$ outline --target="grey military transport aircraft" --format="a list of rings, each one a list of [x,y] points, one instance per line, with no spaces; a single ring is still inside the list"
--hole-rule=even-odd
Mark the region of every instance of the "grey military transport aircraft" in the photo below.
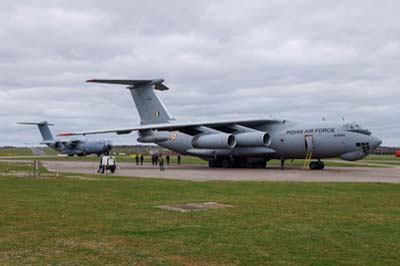
[[[37,125],[42,136],[43,140],[40,144],[44,144],[51,148],[69,156],[73,156],[75,155],[80,156],[84,156],[90,154],[95,154],[100,155],[104,153],[107,153],[111,150],[112,146],[111,142],[103,140],[82,140],[78,139],[70,140],[54,139],[49,127],[54,125],[47,122],[48,121],[38,122],[39,123],[31,122],[20,122],[17,124],[28,125]]]
[[[63,136],[97,134],[105,133],[128,134],[134,131],[138,131],[138,142],[145,143],[155,143],[163,147],[180,153],[199,157],[208,161],[210,167],[251,167],[264,168],[269,160],[276,159],[281,161],[282,170],[286,159],[305,159],[311,169],[324,169],[324,164],[321,159],[326,158],[339,157],[344,160],[352,161],[361,159],[368,155],[372,149],[380,145],[381,141],[368,130],[363,128],[356,123],[344,123],[316,122],[304,123],[266,118],[197,122],[178,122],[170,114],[154,90],[162,91],[169,90],[163,83],[164,79],[139,80],[93,79],[86,82],[126,85],[133,98],[141,120],[141,125],[118,129],[111,129],[59,134]]]

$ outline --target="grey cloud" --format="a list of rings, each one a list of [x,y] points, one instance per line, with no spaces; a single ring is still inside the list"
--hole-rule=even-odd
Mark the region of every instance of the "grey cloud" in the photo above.
[[[11,1],[5,0],[0,3],[0,113],[3,121],[0,125],[1,145],[20,144],[27,139],[38,139],[36,130],[14,125],[19,120],[51,120],[57,124],[57,130],[97,129],[113,127],[125,127],[139,123],[129,92],[117,86],[105,86],[83,83],[87,79],[98,77],[113,78],[144,78],[163,77],[171,90],[160,94],[173,115],[184,120],[248,116],[272,116],[295,120],[326,119],[339,120],[342,116],[349,120],[357,120],[383,137],[386,145],[400,145],[398,134],[400,127],[398,116],[400,49],[400,20],[397,13],[400,7],[399,1],[354,1],[348,2],[326,1],[96,1]],[[106,135],[120,143],[134,143],[135,135],[122,136]]]

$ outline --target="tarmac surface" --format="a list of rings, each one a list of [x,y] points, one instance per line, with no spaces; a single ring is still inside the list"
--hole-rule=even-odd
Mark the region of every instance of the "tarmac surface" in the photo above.
[[[371,182],[394,183],[400,183],[400,167],[326,167],[323,171],[313,170],[304,170],[300,167],[289,166],[283,171],[276,167],[269,167],[265,169],[232,169],[210,168],[204,165],[175,165],[165,166],[165,171],[160,171],[158,167],[150,164],[145,164],[142,166],[137,166],[133,163],[118,163],[117,171],[113,175],[125,176],[185,180],[198,181],[270,181],[297,182]],[[98,162],[56,161],[44,161],[43,159],[42,164],[50,171],[59,172],[74,173],[97,174]]]

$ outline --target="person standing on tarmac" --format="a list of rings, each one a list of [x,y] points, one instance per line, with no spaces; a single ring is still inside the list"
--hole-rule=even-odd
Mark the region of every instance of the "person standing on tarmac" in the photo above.
[[[159,155],[158,162],[160,167],[160,171],[164,171],[164,160],[162,156],[163,155]]]
[[[168,166],[170,163],[170,156],[168,153],[166,156],[166,162]]]
[[[135,156],[136,165],[139,165],[139,156],[137,153]]]
[[[140,156],[140,164],[142,167],[144,160],[144,156],[142,153]]]
[[[97,171],[97,173],[100,173],[101,172],[103,168],[103,163],[102,165],[103,160],[103,156],[105,156],[103,153],[100,158],[99,167]]]
[[[157,152],[155,155],[155,165],[157,165],[159,160],[159,155]]]
[[[99,173],[103,174],[106,170],[107,165],[108,165],[109,154],[110,153],[106,152],[101,156],[98,172]]]
[[[177,159],[177,164],[181,164],[181,158],[180,154],[178,154]]]

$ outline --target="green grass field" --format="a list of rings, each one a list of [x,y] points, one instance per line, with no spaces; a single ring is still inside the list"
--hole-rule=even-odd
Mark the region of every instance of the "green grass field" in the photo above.
[[[375,161],[379,160],[384,161],[399,161],[400,163],[400,157],[395,157],[395,155],[378,155],[372,154],[363,159],[364,160],[371,160]]]
[[[0,173],[11,173],[12,175],[12,172],[26,172],[33,173],[33,161],[28,163],[24,162],[18,163],[12,163],[4,162],[0,161]],[[40,173],[49,173],[49,171],[45,168],[41,166],[40,169]]]
[[[396,166],[400,166],[400,158],[393,155],[370,155],[359,162],[371,163],[376,164],[384,164]]]
[[[103,265],[107,264],[126,265],[361,265],[398,265],[400,260],[400,185],[390,184],[279,183],[238,182],[193,182],[166,180],[97,176],[90,180],[83,180],[63,178],[42,179],[0,176],[0,265]],[[234,205],[234,208],[188,213],[180,213],[153,208],[158,205],[206,201],[215,201]]]
[[[0,156],[31,156],[32,154],[32,153],[31,149],[27,148],[0,148]]]
[[[20,171],[24,172],[29,171],[31,171],[33,167],[33,164],[31,163],[13,163],[1,162],[0,160],[0,172]]]

